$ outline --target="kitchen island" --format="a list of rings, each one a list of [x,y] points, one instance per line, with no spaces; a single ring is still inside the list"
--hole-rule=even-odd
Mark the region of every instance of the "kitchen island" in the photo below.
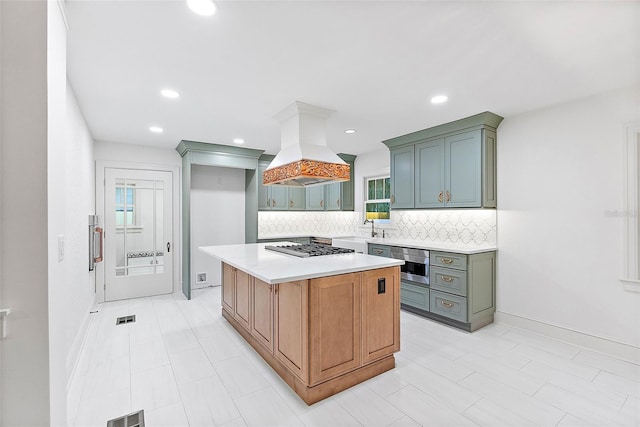
[[[222,315],[297,394],[309,405],[393,368],[395,364],[394,353],[400,350],[400,266],[404,261],[354,253],[301,258],[265,250],[265,243],[201,247],[201,251],[222,261]]]

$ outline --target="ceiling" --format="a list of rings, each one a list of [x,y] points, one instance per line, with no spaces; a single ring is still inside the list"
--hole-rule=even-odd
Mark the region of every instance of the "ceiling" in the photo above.
[[[95,140],[174,148],[183,139],[230,145],[234,138],[243,138],[246,146],[275,154],[280,148],[280,129],[274,115],[295,100],[336,110],[327,122],[328,145],[336,152],[356,154],[385,148],[380,141],[488,110],[505,117],[614,89],[640,84],[640,2],[599,2],[369,1],[219,1],[217,13],[210,18],[194,14],[183,1],[127,1],[66,0],[68,24],[67,71],[72,87]],[[449,96],[448,103],[433,106],[428,99],[441,92]],[[158,92],[166,87],[180,92],[179,99],[166,99]],[[163,127],[162,135],[148,132],[151,125]],[[355,134],[344,134],[350,128],[358,130]]]

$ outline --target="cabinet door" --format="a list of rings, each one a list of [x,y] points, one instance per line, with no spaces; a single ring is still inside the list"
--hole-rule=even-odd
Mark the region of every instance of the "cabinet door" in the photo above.
[[[445,207],[482,207],[481,189],[482,185],[481,131],[477,130],[460,134],[445,138]]]
[[[301,187],[300,188],[294,187],[288,187],[288,210],[305,210],[305,198],[306,192],[305,188]]]
[[[258,210],[270,210],[271,198],[271,187],[263,185],[263,180],[262,176],[264,171],[268,165],[268,163],[259,163],[257,171],[258,175]]]
[[[435,208],[444,206],[445,196],[445,173],[444,169],[445,161],[445,143],[444,139],[438,139],[416,145],[415,150],[416,160],[416,166],[415,180],[416,184],[415,193],[415,208]]]
[[[326,185],[326,210],[334,211],[341,210],[341,193],[342,183],[335,183]]]
[[[244,327],[248,330],[250,330],[251,294],[250,282],[252,278],[246,272],[236,269],[235,294],[235,319]]]
[[[251,318],[251,332],[254,337],[271,352],[273,351],[273,298],[272,285],[254,277],[253,282],[252,315]]]
[[[288,188],[279,186],[270,186],[271,196],[271,210],[288,210]]]
[[[362,272],[362,343],[363,347],[362,362],[364,364],[397,352],[400,348],[400,290],[399,267],[386,268]]]
[[[228,312],[233,315],[234,313],[234,301],[235,269],[226,263],[222,263],[222,307]]]
[[[391,209],[414,208],[414,170],[415,166],[414,155],[414,146],[392,149],[390,153],[391,185]]]
[[[306,280],[277,284],[274,291],[275,316],[274,325],[274,356],[304,382],[308,383],[308,305],[308,284]]]
[[[306,210],[315,211],[320,211],[325,210],[324,200],[325,196],[325,185],[320,185],[306,188]]]
[[[361,329],[361,292],[360,283],[361,277],[360,273],[351,273],[310,280],[309,311],[309,324],[310,384],[312,385],[337,376],[361,366]]]

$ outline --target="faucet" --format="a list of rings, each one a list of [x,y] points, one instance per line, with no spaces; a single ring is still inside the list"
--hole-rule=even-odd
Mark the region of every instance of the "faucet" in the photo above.
[[[375,231],[374,226],[374,220],[372,219],[365,219],[364,224],[370,223],[372,224],[371,233],[371,237],[373,238],[379,234]]]

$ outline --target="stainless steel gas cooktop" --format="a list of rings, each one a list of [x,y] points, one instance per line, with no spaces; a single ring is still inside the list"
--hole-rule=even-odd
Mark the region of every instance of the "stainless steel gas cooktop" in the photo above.
[[[282,253],[299,257],[308,257],[339,254],[354,253],[354,249],[341,248],[323,244],[315,244],[288,245],[269,245],[265,246],[265,249]]]

